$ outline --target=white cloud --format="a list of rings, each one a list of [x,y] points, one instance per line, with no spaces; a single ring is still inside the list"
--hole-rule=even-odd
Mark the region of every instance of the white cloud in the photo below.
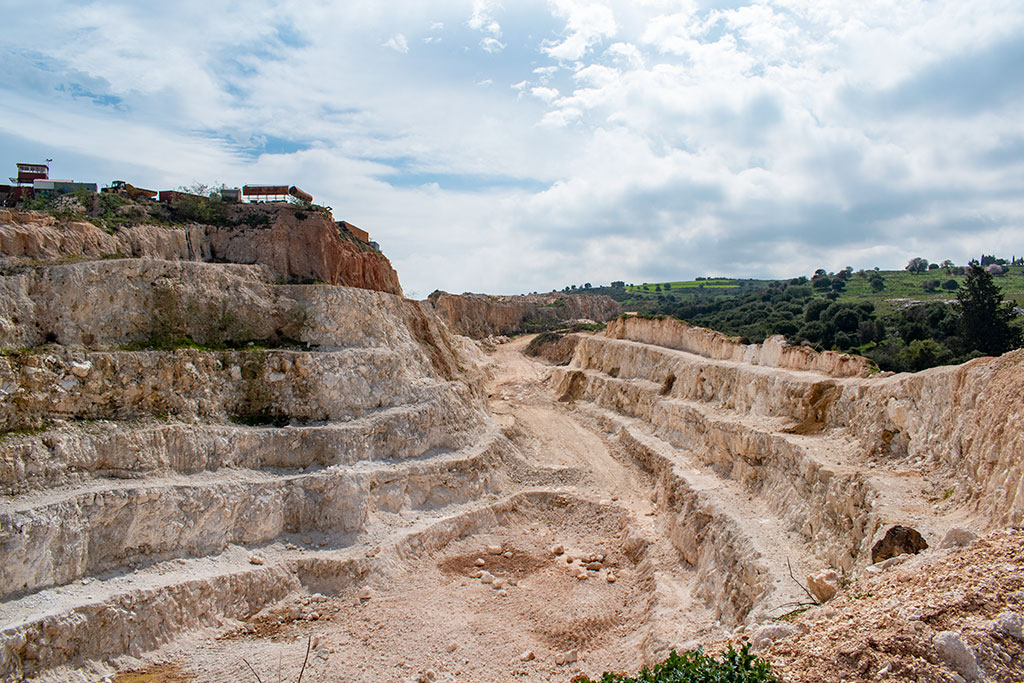
[[[232,22],[207,22],[196,5],[161,9],[112,0],[103,7],[67,3],[44,15],[11,14],[0,58],[6,78],[0,86],[0,146],[39,158],[54,157],[62,175],[103,182],[124,175],[144,186],[172,187],[192,181],[295,182],[379,239],[409,291],[529,291],[580,283],[718,274],[790,276],[817,268],[901,266],[913,255],[938,260],[1019,249],[1019,225],[1024,224],[1024,77],[1021,72],[1024,6],[1011,0],[898,3],[876,0],[769,0],[719,9],[692,1],[474,3],[469,21],[465,1],[321,4],[308,7],[301,22],[271,0],[257,0]],[[476,31],[462,54],[443,26]],[[435,45],[405,60],[378,49],[384,45],[406,55],[411,43]]]
[[[530,89],[530,94],[548,103],[551,102],[559,96],[559,93],[557,89],[546,87],[534,87]]]
[[[501,52],[507,46],[495,38],[491,37],[487,37],[482,39],[480,43],[481,48],[486,52],[493,54]]]
[[[383,45],[403,54],[407,54],[409,50],[406,37],[402,33],[398,33],[391,36]]]
[[[559,41],[548,41],[543,49],[546,54],[560,61],[572,61],[581,59],[593,46],[605,38],[613,37],[618,29],[611,6],[589,0],[553,0],[552,4],[556,15],[566,20],[565,36]]]
[[[471,29],[487,33],[489,33],[491,37],[496,39],[502,36],[501,26],[493,17],[492,13],[497,3],[490,0],[474,0],[473,5],[472,14],[467,24]]]

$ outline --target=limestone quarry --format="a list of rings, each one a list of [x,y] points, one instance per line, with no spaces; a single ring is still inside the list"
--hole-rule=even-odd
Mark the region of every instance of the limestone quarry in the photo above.
[[[440,294],[424,302],[407,300],[384,256],[347,241],[328,218],[301,218],[283,206],[265,220],[218,226],[139,225],[108,233],[91,224],[26,213],[0,213],[0,348],[0,637],[4,680],[73,681],[318,681],[562,681],[653,664],[677,649],[750,641],[786,681],[1024,681],[1024,416],[1024,350],[904,376],[874,373],[863,359],[787,346],[780,337],[752,346],[670,319],[616,318],[601,332],[575,333],[553,362],[524,355],[530,336],[483,347],[470,338],[510,332],[532,315]],[[617,312],[586,302],[560,305],[565,319],[606,319]]]

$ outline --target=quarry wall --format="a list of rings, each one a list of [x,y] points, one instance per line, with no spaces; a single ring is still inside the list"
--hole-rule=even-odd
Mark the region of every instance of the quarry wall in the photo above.
[[[603,323],[621,313],[620,305],[608,296],[558,293],[516,296],[493,296],[469,293],[456,295],[441,291],[434,291],[427,300],[436,312],[456,333],[478,339],[494,335],[503,335],[559,327],[563,322],[584,319]]]

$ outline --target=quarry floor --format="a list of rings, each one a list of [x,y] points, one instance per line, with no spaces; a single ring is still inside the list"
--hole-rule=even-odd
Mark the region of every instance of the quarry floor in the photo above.
[[[635,670],[641,666],[640,641],[648,624],[651,581],[630,557],[627,537],[646,540],[646,555],[660,565],[659,590],[674,592],[660,599],[689,618],[676,626],[676,644],[723,633],[688,592],[687,571],[661,533],[648,475],[621,456],[599,428],[557,401],[547,383],[551,368],[521,354],[531,336],[495,347],[488,392],[491,417],[523,456],[502,495],[488,494],[474,506],[484,506],[518,492],[546,491],[566,495],[567,505],[516,511],[503,524],[448,543],[441,550],[390,564],[387,581],[379,581],[367,592],[359,590],[328,596],[299,594],[234,627],[196,632],[177,639],[113,679],[119,683],[275,681],[306,681],[568,681],[581,672],[596,678],[605,670]],[[516,583],[499,590],[471,576],[483,560],[483,569]],[[604,555],[601,570],[583,570],[580,565],[587,555]],[[598,503],[595,508],[580,508],[575,501]],[[487,551],[501,545],[501,556]]]

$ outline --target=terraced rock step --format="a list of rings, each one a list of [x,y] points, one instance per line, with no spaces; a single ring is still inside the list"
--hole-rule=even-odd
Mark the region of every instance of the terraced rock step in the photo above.
[[[468,446],[484,433],[478,417],[466,414],[449,394],[439,393],[424,401],[374,410],[350,420],[309,425],[267,426],[161,421],[69,423],[62,421],[36,434],[2,436],[0,455],[0,494],[13,495],[39,489],[85,482],[96,477],[132,479],[168,473],[189,474],[226,468],[276,468],[288,470],[345,465],[374,460],[399,460],[416,457],[434,450],[456,450]]]
[[[67,583],[98,572],[180,556],[199,556],[219,552],[229,544],[260,545],[285,534],[319,533],[330,537],[332,545],[348,545],[353,535],[363,530],[371,510],[437,507],[474,499],[501,486],[495,474],[502,444],[493,436],[468,452],[452,452],[416,462],[389,465],[376,463],[297,474],[277,474],[269,471],[223,470],[187,476],[133,480],[97,480],[80,486],[21,496],[16,502],[0,505],[0,534],[8,561],[0,568],[0,591],[7,595]]]
[[[735,410],[733,396],[727,394],[705,401],[677,397],[692,395],[678,380],[668,391],[648,379],[609,375],[593,369],[557,369],[554,376],[560,395],[592,401],[597,405],[644,421],[662,440],[687,451],[699,466],[738,483],[782,520],[785,528],[799,531],[829,565],[848,572],[857,562],[868,563],[870,546],[892,524],[916,524],[926,533],[938,538],[951,523],[937,520],[925,494],[933,485],[913,469],[883,471],[870,465],[863,446],[848,434],[834,429],[815,434],[795,434],[808,418],[798,413],[795,419],[759,414],[751,404],[749,411]],[[675,368],[684,352],[668,350],[654,357],[671,359]],[[819,383],[804,379],[798,385],[815,395]],[[801,406],[809,403],[791,397],[790,405]],[[697,363],[723,364],[694,356]],[[593,346],[607,347],[603,340]],[[591,347],[589,340],[580,347]]]
[[[0,605],[0,631],[7,647],[19,657],[29,672],[88,659],[106,659],[127,654],[136,656],[165,644],[184,631],[246,619],[300,590],[333,595],[385,580],[397,563],[411,563],[448,554],[448,547],[481,534],[496,533],[523,520],[572,517],[589,520],[582,525],[623,518],[620,510],[587,502],[562,493],[538,490],[505,497],[489,505],[457,503],[433,510],[389,533],[384,548],[365,541],[346,548],[321,550],[278,542],[253,549],[232,545],[206,557],[165,560],[129,573],[115,573],[36,592]],[[609,546],[622,548],[623,558],[608,561],[623,562],[620,575],[643,556],[643,541],[624,535]]]
[[[465,386],[437,378],[399,349],[377,348],[344,350],[314,354],[287,350],[248,351],[96,352],[83,354],[56,351],[42,355],[27,354],[0,358],[0,387],[7,396],[0,406],[0,425],[9,430],[37,427],[48,419],[134,419],[159,414],[219,418],[234,416],[240,419],[320,421],[352,419],[382,408],[425,401],[448,392],[464,402],[472,396]]]
[[[789,524],[775,515],[760,499],[755,500],[739,482],[718,476],[687,451],[677,448],[655,436],[643,422],[594,407],[579,406],[599,420],[618,440],[639,465],[657,477],[656,493],[660,512],[665,517],[666,533],[685,561],[696,569],[695,592],[713,611],[715,618],[730,626],[778,616],[807,598],[800,584],[790,577],[790,567],[795,576],[804,576],[825,566],[801,535],[788,530]]]

